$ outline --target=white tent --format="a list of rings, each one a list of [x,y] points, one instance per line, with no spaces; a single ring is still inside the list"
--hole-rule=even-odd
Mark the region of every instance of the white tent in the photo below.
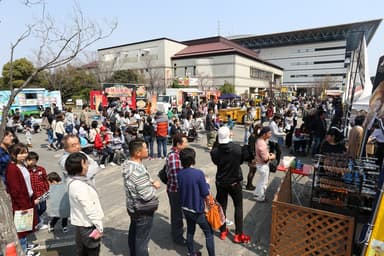
[[[368,112],[369,108],[369,103],[372,93],[373,86],[371,80],[369,76],[368,62],[368,58],[366,46],[365,37],[364,36],[362,44],[363,43],[362,47],[364,62],[364,78],[365,76],[364,83],[364,88],[362,93],[359,97],[355,98],[355,99],[352,105],[352,110],[360,111],[361,110]]]

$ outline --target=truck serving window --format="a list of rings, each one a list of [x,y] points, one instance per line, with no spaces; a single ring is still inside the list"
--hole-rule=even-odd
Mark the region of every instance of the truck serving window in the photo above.
[[[37,99],[37,93],[25,93],[25,98],[28,99]]]

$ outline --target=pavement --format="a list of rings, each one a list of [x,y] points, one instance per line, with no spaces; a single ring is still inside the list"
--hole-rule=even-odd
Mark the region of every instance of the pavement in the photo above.
[[[251,235],[251,242],[247,244],[236,244],[232,242],[234,234],[235,225],[228,226],[230,234],[226,240],[220,240],[217,232],[215,238],[215,245],[216,255],[239,256],[269,255],[269,249],[271,218],[271,206],[273,197],[285,173],[279,171],[270,175],[268,188],[266,194],[267,202],[262,203],[254,201],[252,191],[243,190],[243,205],[244,233]],[[130,220],[125,208],[125,197],[121,167],[108,165],[107,168],[101,170],[96,177],[96,185],[104,212],[104,235],[101,245],[101,255],[105,256],[114,255],[129,255],[128,242],[128,231]],[[162,185],[158,192],[160,202],[159,209],[155,214],[154,223],[149,244],[150,255],[187,255],[187,248],[174,244],[171,239],[170,230],[169,205],[166,193],[166,186]],[[69,224],[69,232],[62,233],[59,221],[53,234],[43,230],[38,231],[29,237],[30,241],[40,244],[41,255],[75,255],[74,227]],[[47,150],[47,137],[44,131],[33,135],[32,140],[33,147],[29,150],[37,152],[40,156],[39,164],[46,168],[47,172],[55,171],[60,173],[58,161],[64,150],[54,151]],[[211,162],[209,152],[206,148],[206,135],[201,131],[199,141],[190,143],[197,153],[197,163],[195,167],[203,170],[208,177],[213,195],[216,195],[215,180],[216,166]],[[157,174],[164,164],[164,160],[145,160],[144,162],[153,179],[157,179]],[[194,239],[196,248],[201,251],[203,255],[208,255],[205,245],[205,236],[197,226]],[[234,142],[241,144],[244,132],[243,126],[237,124],[234,130]],[[231,199],[228,200],[227,219],[234,220],[234,211]],[[304,194],[310,192],[310,179],[303,179],[301,184]],[[248,173],[248,165],[242,164],[243,175],[245,180]],[[306,157],[299,158],[305,163],[310,163],[310,159]],[[23,134],[18,134],[22,143],[25,139]],[[288,150],[284,148],[283,155],[288,155]]]

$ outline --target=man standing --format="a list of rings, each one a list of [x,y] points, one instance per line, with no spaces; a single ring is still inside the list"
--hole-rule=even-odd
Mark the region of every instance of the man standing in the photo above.
[[[327,128],[326,119],[325,121],[326,116],[326,112],[323,109],[319,109],[316,117],[312,124],[311,130],[312,130],[313,139],[312,156],[319,153],[320,147],[321,142],[324,140],[326,134]]]
[[[155,117],[156,123],[156,130],[157,150],[158,158],[161,159],[162,157],[162,152],[160,151],[163,151],[163,157],[165,158],[167,154],[167,145],[168,125],[168,119],[166,115],[162,112],[157,112]]]
[[[150,233],[153,223],[154,210],[145,212],[136,212],[134,205],[139,201],[144,203],[148,203],[152,200],[157,198],[156,190],[160,188],[160,181],[152,181],[152,180],[148,172],[142,162],[142,160],[148,157],[148,150],[145,141],[139,138],[136,138],[129,143],[130,160],[125,162],[124,162],[122,174],[123,176],[126,195],[126,207],[131,220],[128,237],[128,243],[131,256],[148,256],[148,245],[150,237]]]
[[[86,127],[90,127],[88,112],[89,110],[89,106],[86,104],[85,104],[82,106],[82,110],[80,116],[80,123],[84,123],[88,126]]]
[[[256,171],[257,178],[256,179],[256,186],[254,194],[256,201],[263,202],[265,201],[265,192],[267,187],[269,174],[269,161],[275,159],[275,154],[269,153],[268,142],[269,138],[272,136],[272,132],[269,126],[264,126],[266,127],[261,128],[260,132],[259,132],[255,147],[256,151],[255,153]]]
[[[177,133],[173,138],[173,146],[167,158],[167,175],[168,179],[167,186],[167,192],[169,200],[170,206],[171,231],[172,237],[174,242],[181,245],[186,245],[186,241],[183,237],[183,218],[182,211],[180,203],[180,198],[178,189],[177,174],[181,169],[180,154],[179,156],[181,150],[188,146],[188,142],[186,136],[181,133]]]
[[[213,114],[213,110],[214,109],[210,108],[206,117],[206,120],[205,129],[207,133],[207,144],[208,150],[211,150],[216,136],[215,128],[215,124]]]
[[[89,166],[88,168],[87,177],[88,178],[94,183],[94,178],[100,169],[96,161],[94,160],[89,156],[83,152],[81,151],[81,147],[79,139],[80,138],[75,135],[72,134],[64,136],[63,140],[64,152],[62,156],[60,157],[59,161],[59,165],[61,169],[65,183],[68,176],[68,174],[65,168],[65,164],[66,160],[71,153],[80,152],[84,154],[87,158]]]
[[[228,194],[230,195],[234,204],[235,212],[235,217],[234,215],[236,229],[234,239],[234,243],[248,243],[251,238],[243,233],[243,214],[242,181],[243,180],[242,171],[240,166],[242,163],[242,154],[240,145],[231,142],[231,133],[228,127],[224,126],[218,130],[218,146],[216,143],[211,152],[211,158],[214,164],[217,165],[216,182],[217,192],[216,199],[221,205],[226,216],[226,211],[228,198]],[[220,229],[220,239],[225,240],[229,232],[225,223]]]
[[[251,133],[250,129],[253,122],[253,120],[251,114],[251,108],[247,108],[247,112],[244,117],[244,145],[248,145],[248,139]]]

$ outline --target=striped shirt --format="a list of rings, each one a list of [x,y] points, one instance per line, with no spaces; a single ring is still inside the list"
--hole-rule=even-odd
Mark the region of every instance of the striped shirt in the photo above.
[[[152,185],[152,181],[148,172],[143,164],[132,161],[124,161],[122,173],[126,195],[126,206],[129,212],[134,213],[133,204],[134,200],[139,199],[146,201],[148,201],[157,196],[155,192],[156,190],[154,186]]]

